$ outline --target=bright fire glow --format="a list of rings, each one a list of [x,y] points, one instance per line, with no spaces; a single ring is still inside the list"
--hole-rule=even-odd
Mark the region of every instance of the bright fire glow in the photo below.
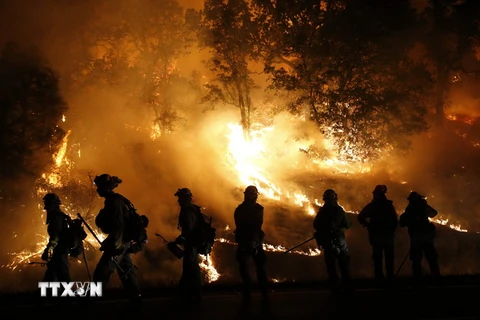
[[[211,255],[206,256],[200,255],[200,259],[201,259],[200,263],[200,267],[205,273],[207,280],[208,283],[214,282],[218,280],[221,276],[215,268],[213,264],[212,258]]]
[[[264,135],[274,132],[275,128],[272,126],[251,132],[251,140],[246,140],[241,126],[236,124],[227,124],[230,131],[228,137],[229,141],[227,153],[229,166],[234,169],[238,179],[237,184],[245,185],[256,185],[262,195],[270,199],[294,204],[304,209],[307,214],[314,215],[317,207],[322,206],[318,199],[311,199],[299,190],[294,190],[290,187],[280,186],[274,182],[266,169],[268,164],[275,160],[270,157],[275,153],[268,149],[268,142]],[[52,189],[62,186],[62,180],[70,177],[60,174],[60,168],[67,169],[74,163],[67,158],[68,139],[72,131],[68,131],[63,140],[58,152],[53,156],[54,166],[51,171],[42,174],[43,181]],[[38,240],[34,249],[11,253],[13,257],[11,262],[2,266],[13,270],[20,269],[19,266],[29,263],[33,259],[38,260],[48,241],[46,235],[37,235]],[[368,165],[351,163],[335,158],[328,158],[320,159],[314,157],[310,162],[320,168],[334,168],[338,171],[343,172],[357,173],[368,172],[370,169]],[[208,282],[216,282],[222,275],[215,269],[211,255],[207,257],[202,256],[200,266],[205,273]],[[454,230],[461,232],[469,232],[457,224],[449,223],[448,219],[438,218],[431,220],[435,223],[447,226]],[[289,253],[310,256],[317,256],[321,254],[321,250],[308,248],[308,251],[294,250]],[[277,252],[283,252],[288,249],[280,245],[263,244],[264,251]],[[98,251],[99,245],[88,231],[88,236],[86,240],[89,244],[85,246],[86,251],[91,247]],[[159,128],[154,126],[151,130],[151,139],[157,139],[160,134]],[[48,190],[38,187],[37,196],[41,198]],[[226,239],[219,238],[215,241],[235,245],[235,243]],[[289,146],[299,150],[306,150],[305,146],[300,144]],[[105,236],[92,226],[102,242]],[[68,204],[64,203],[63,210],[74,218],[68,209]],[[67,120],[64,115],[62,121]],[[78,156],[80,156],[80,150],[78,150]],[[227,225],[226,230],[231,229]],[[326,141],[327,148],[329,143]]]
[[[321,250],[317,248],[313,249],[309,248],[308,251],[298,250],[293,250],[288,253],[295,254],[310,256],[318,256],[321,254]],[[284,252],[288,250],[288,249],[281,245],[276,245],[268,244],[264,243],[263,246],[264,251],[271,252]],[[216,238],[215,241],[232,245],[237,245],[236,243],[227,239],[223,238]]]
[[[267,151],[266,145],[262,139],[263,134],[267,131],[272,131],[274,127],[267,127],[263,129],[251,132],[251,141],[245,140],[242,127],[236,124],[228,124],[230,131],[228,148],[230,161],[237,174],[242,185],[255,185],[258,189],[261,195],[274,200],[291,202],[303,208],[312,216],[315,212],[312,203],[307,196],[299,191],[292,192],[283,190],[272,182],[268,174],[261,164],[266,164],[268,160],[272,160],[266,157]]]
[[[274,126],[252,131],[250,141],[245,138],[241,125],[229,123],[228,128],[230,128],[228,149],[229,163],[236,171],[239,181],[243,185],[256,185],[262,196],[274,200],[285,202],[289,202],[303,208],[307,214],[312,215],[316,213],[315,206],[320,208],[321,204],[318,199],[310,200],[304,193],[299,190],[290,190],[286,191],[275,183],[272,180],[265,168],[276,159],[267,156],[276,154],[267,148],[268,142],[265,138],[265,133],[270,132],[274,132]],[[321,168],[331,167],[340,168],[342,172],[360,173],[369,171],[370,169],[368,165],[361,163],[357,164],[334,158],[320,160],[315,158],[311,161]],[[449,224],[447,219],[433,219],[432,222],[447,226],[454,230],[461,232],[469,232],[459,224]],[[298,150],[302,149],[299,145],[292,146]],[[325,144],[329,145],[333,148],[332,144],[326,140]],[[351,210],[345,210],[352,213],[358,213]],[[405,184],[406,180],[400,183]]]
[[[432,219],[429,219],[433,222],[442,225],[450,227],[450,228],[459,232],[468,232],[468,230],[463,228],[462,227],[460,224],[455,224],[449,223],[449,219],[448,218],[442,219],[444,218],[436,218]]]
[[[60,175],[60,169],[65,166],[73,165],[73,162],[66,157],[68,144],[68,139],[71,133],[70,129],[66,134],[57,153],[53,155],[54,166],[50,172],[43,173],[41,176],[50,189],[62,187],[62,179],[70,178]],[[21,266],[26,265],[34,260],[39,260],[40,257],[48,243],[48,236],[44,234],[38,234],[37,237],[39,239],[35,245],[35,249],[28,250],[26,249],[19,252],[8,253],[13,256],[12,262],[1,266],[13,270],[21,270]],[[213,282],[218,280],[220,275],[215,268],[210,255],[201,261],[200,266],[206,274],[208,282]],[[85,241],[89,243],[85,245],[85,250],[89,250],[91,246],[96,250],[100,249],[100,244],[88,230]],[[100,241],[103,241],[106,237],[95,225],[89,225],[96,234]],[[70,205],[63,200],[62,210],[72,218],[76,218],[75,214],[68,211]],[[37,190],[37,197],[41,199],[48,190],[38,187]],[[41,213],[44,209],[39,205],[38,209]],[[45,228],[44,224],[38,228]],[[77,152],[80,157],[80,150]],[[64,116],[63,121],[66,121]]]

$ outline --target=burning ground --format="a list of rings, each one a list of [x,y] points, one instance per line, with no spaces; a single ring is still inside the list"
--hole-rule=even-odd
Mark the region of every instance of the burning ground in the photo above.
[[[242,191],[249,184],[257,184],[261,193],[259,201],[265,208],[264,229],[267,235],[265,248],[268,252],[271,281],[306,281],[325,278],[323,260],[313,241],[288,254],[281,252],[311,237],[313,216],[321,202],[321,195],[326,188],[334,188],[339,195],[340,203],[348,212],[354,226],[347,233],[352,259],[354,277],[367,277],[371,275],[370,249],[366,233],[356,222],[356,213],[371,200],[371,191],[376,184],[388,184],[388,194],[400,214],[406,205],[406,197],[412,189],[427,195],[429,201],[439,212],[437,245],[443,272],[447,274],[479,273],[476,257],[478,242],[478,221],[473,213],[478,204],[473,163],[479,153],[471,133],[472,126],[452,119],[452,134],[442,136],[443,144],[432,146],[432,139],[439,139],[432,133],[416,139],[408,156],[389,154],[379,161],[370,163],[344,161],[330,149],[331,144],[304,120],[280,113],[269,125],[256,125],[252,141],[245,141],[240,126],[235,123],[236,113],[232,112],[205,114],[200,121],[190,120],[183,131],[159,138],[155,129],[142,124],[142,117],[133,112],[117,113],[107,128],[103,125],[119,106],[105,107],[97,113],[98,117],[82,127],[88,113],[99,106],[91,100],[90,110],[77,110],[65,116],[63,124],[68,133],[54,158],[54,165],[38,182],[34,195],[26,197],[16,210],[18,219],[12,222],[2,235],[3,245],[7,254],[2,257],[2,289],[32,290],[46,269],[27,263],[38,260],[47,240],[40,198],[45,192],[54,191],[62,197],[65,211],[73,216],[79,211],[93,227],[93,219],[103,203],[95,194],[91,180],[94,175],[106,172],[120,176],[124,181],[117,190],[131,200],[142,214],[147,214],[150,219],[148,249],[134,257],[144,285],[168,285],[177,281],[181,272],[181,262],[173,257],[154,233],[158,232],[172,240],[179,233],[176,229],[178,209],[173,193],[180,187],[188,187],[194,192],[195,202],[203,206],[205,213],[212,216],[218,237],[212,256],[202,262],[206,282],[229,283],[238,282],[233,239],[233,210],[242,200]],[[90,235],[87,241],[86,256],[91,273],[99,257],[98,245]],[[399,230],[397,238],[397,267],[408,251],[408,239],[405,230]],[[72,261],[73,279],[88,279],[84,261]],[[406,275],[410,272],[408,262],[401,272]],[[119,285],[115,278],[112,285]]]

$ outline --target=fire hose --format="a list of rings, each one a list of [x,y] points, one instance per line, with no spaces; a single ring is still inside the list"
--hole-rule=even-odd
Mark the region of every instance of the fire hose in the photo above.
[[[180,259],[182,258],[184,253],[182,249],[177,246],[174,242],[171,242],[167,240],[161,235],[159,233],[155,233],[156,236],[161,238],[166,245],[167,243],[167,246],[168,250],[174,254],[178,259]]]
[[[102,244],[102,243],[96,234],[93,230],[80,214],[81,213],[77,213],[77,215],[87,228],[97,241],[101,246]],[[112,260],[116,266],[119,271],[123,274],[126,274],[120,266],[117,260],[113,257],[112,256]],[[122,258],[128,250],[129,248],[127,245],[124,250],[120,256],[120,261]]]
[[[284,253],[288,253],[293,250],[309,242],[314,239],[315,239],[315,236],[312,237],[289,249],[284,252]]]
[[[49,262],[30,262],[27,264],[32,265],[40,265],[42,267],[46,266],[48,263]]]

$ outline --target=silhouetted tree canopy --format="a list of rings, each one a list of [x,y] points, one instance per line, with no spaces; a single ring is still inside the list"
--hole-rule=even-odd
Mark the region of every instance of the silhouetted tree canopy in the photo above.
[[[295,94],[296,99],[291,102],[290,109],[296,113],[303,113],[307,107],[310,119],[316,122],[320,131],[329,136],[333,136],[342,155],[351,158],[375,158],[381,150],[391,147],[406,146],[406,137],[428,129],[424,118],[428,107],[422,98],[425,89],[432,84],[424,66],[416,63],[408,55],[415,43],[416,14],[407,0],[377,1],[364,0],[326,1],[315,3],[307,1],[258,1],[267,22],[264,26],[265,44],[266,69],[272,76],[271,88],[290,91]]]
[[[41,174],[46,167],[52,163],[52,157],[65,133],[58,125],[68,108],[66,103],[63,99],[59,89],[59,81],[55,72],[50,67],[35,48],[22,48],[14,43],[7,43],[2,50],[0,58],[0,134],[0,179],[12,179],[26,176],[34,178]]]
[[[419,38],[420,42],[424,45],[428,53],[426,59],[431,63],[432,75],[435,81],[435,102],[436,124],[442,128],[445,115],[445,109],[448,103],[448,94],[453,83],[458,82],[463,75],[474,72],[478,73],[480,69],[473,70],[469,70],[465,66],[465,58],[469,56],[474,56],[479,44],[480,38],[480,25],[479,21],[480,11],[480,1],[476,0],[466,0],[462,1],[452,0],[429,0],[429,5],[421,14],[425,22],[424,27],[425,31],[419,34],[425,38]]]
[[[286,105],[293,114],[305,115],[318,126],[319,131],[336,142],[339,153],[349,158],[362,159],[375,158],[386,150],[407,150],[411,137],[428,129],[428,115],[436,114],[441,124],[451,83],[461,70],[461,61],[468,55],[473,56],[479,43],[478,0],[429,0],[423,12],[412,6],[412,0],[325,0],[317,1],[295,0],[206,0],[202,11],[183,10],[178,1],[132,0],[121,1],[101,0],[95,3],[95,13],[78,46],[86,55],[78,55],[79,66],[76,81],[101,90],[105,85],[118,87],[130,106],[141,104],[154,111],[154,123],[164,132],[172,131],[185,112],[192,112],[184,105],[197,105],[197,97],[207,91],[203,99],[215,107],[227,103],[239,108],[240,120],[247,135],[253,120],[253,112],[260,105],[252,93],[257,87],[252,66],[265,65],[264,72],[269,75],[269,87],[289,98],[274,102]],[[198,76],[190,83],[175,65],[196,41],[211,54],[205,60],[210,74]],[[189,103],[181,99],[195,91],[197,96]],[[205,77],[209,82],[199,85]]]
[[[178,59],[188,53],[195,39],[194,29],[189,26],[185,18],[185,11],[176,0],[127,0],[123,1],[103,0],[96,5],[100,8],[92,18],[92,22],[84,35],[84,42],[88,47],[83,49],[89,52],[79,61],[76,82],[81,87],[86,86],[98,89],[107,86],[119,88],[123,91],[125,100],[131,100],[134,106],[139,102],[148,107],[154,116],[153,122],[162,134],[173,131],[178,122],[182,119],[180,111],[185,104],[185,91],[191,92],[193,88],[189,79],[179,74],[176,63]]]
[[[249,1],[241,0],[228,1],[216,0],[207,0],[204,5],[203,18],[203,31],[200,38],[201,45],[209,49],[211,56],[207,63],[208,67],[215,77],[213,82],[206,85],[209,92],[205,99],[215,102],[219,101],[233,105],[239,108],[242,126],[247,137],[251,126],[251,115],[252,107],[251,91],[255,86],[248,64],[259,59],[255,49],[258,44],[258,39],[255,33],[257,29],[257,24]]]

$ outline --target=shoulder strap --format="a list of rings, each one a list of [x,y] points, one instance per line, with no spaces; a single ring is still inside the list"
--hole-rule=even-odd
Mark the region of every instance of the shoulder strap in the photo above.
[[[212,217],[210,217],[205,214],[201,211],[201,207],[197,205],[194,205],[198,214],[198,218],[200,219],[200,223],[203,225],[210,225],[212,220]],[[206,220],[207,218],[208,222]]]
[[[129,209],[135,209],[135,208],[132,202],[128,199],[122,195],[117,193],[116,192],[116,196],[122,200]]]

